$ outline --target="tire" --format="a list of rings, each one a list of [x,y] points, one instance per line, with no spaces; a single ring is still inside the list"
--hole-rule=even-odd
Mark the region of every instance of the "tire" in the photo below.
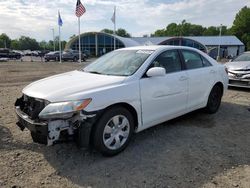
[[[113,156],[119,153],[124,150],[127,146],[128,145],[133,133],[134,129],[134,121],[133,117],[130,112],[126,109],[122,107],[115,107],[106,111],[103,115],[99,120],[96,125],[93,136],[93,142],[95,149],[96,149],[101,153],[106,156]]]
[[[77,57],[74,57],[73,60],[75,62],[77,62]]]
[[[59,61],[59,58],[57,57],[56,56],[55,61]]]
[[[207,113],[212,114],[217,112],[220,106],[221,102],[222,94],[223,92],[221,88],[217,85],[215,85],[212,89],[209,95],[207,105],[205,108],[207,112]]]

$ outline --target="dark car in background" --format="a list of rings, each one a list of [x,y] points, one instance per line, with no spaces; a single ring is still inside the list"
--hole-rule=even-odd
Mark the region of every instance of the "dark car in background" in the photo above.
[[[21,53],[15,52],[7,48],[0,48],[0,58],[4,58],[15,59],[20,59],[22,57]]]
[[[75,62],[79,60],[79,51],[75,50],[67,50],[63,52],[62,56],[62,60],[65,61],[73,61]],[[84,61],[86,60],[86,56],[83,52],[81,55],[81,60]]]
[[[59,61],[60,57],[60,52],[58,51],[53,51],[55,52],[50,52],[46,54],[45,55],[44,57],[45,61],[50,61],[51,60],[55,61]]]

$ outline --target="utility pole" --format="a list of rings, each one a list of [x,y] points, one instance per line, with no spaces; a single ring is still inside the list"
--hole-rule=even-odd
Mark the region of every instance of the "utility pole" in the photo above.
[[[222,28],[222,24],[220,24],[220,28],[219,37],[219,43],[218,47],[217,60],[218,62],[220,59],[220,54],[221,40],[221,34]]]
[[[53,48],[55,52],[55,39],[54,32],[54,28],[50,29],[52,30],[53,40]]]

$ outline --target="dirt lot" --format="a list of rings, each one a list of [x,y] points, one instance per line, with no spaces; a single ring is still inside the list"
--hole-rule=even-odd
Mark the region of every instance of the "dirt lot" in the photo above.
[[[199,111],[186,115],[182,117],[162,124],[138,134],[133,139],[129,146],[123,153],[111,158],[107,158],[94,151],[80,150],[72,143],[64,143],[49,147],[32,143],[29,131],[21,132],[15,124],[16,120],[13,106],[15,99],[21,95],[21,91],[24,86],[33,81],[54,74],[79,68],[83,65],[69,63],[65,64],[28,62],[12,62],[7,63],[0,63],[0,187],[149,187],[165,187],[196,188],[200,187],[209,188],[217,187],[222,188],[239,187],[250,188],[250,90],[242,90],[230,89],[225,95],[219,112],[214,115],[209,115]]]

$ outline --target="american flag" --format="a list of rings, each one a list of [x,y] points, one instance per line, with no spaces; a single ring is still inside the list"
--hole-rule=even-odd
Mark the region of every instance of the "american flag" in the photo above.
[[[76,7],[75,15],[78,17],[81,17],[86,11],[85,7],[83,5],[80,0],[77,0]]]

